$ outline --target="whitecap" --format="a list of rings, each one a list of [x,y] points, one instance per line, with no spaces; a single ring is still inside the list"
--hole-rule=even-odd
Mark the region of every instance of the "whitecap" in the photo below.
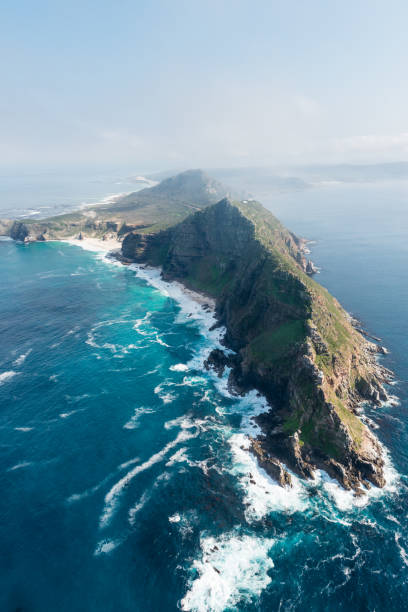
[[[140,462],[140,461],[139,457],[135,457],[119,465],[119,469],[124,469],[136,463]]]
[[[189,462],[188,456],[186,454],[187,450],[188,449],[184,447],[180,449],[173,455],[172,455],[166,463],[166,467],[170,467],[174,465],[175,463],[184,462]]]
[[[112,477],[114,473],[110,473],[109,475],[105,477],[102,481],[80,493],[75,493],[71,495],[67,498],[67,503],[72,503],[80,501],[91,496],[103,487]]]
[[[33,427],[14,427],[14,430],[23,432],[27,432],[33,430]]]
[[[133,416],[127,421],[123,427],[123,428],[128,429],[135,429],[139,427],[139,423],[141,416],[147,414],[154,413],[155,411],[153,408],[149,407],[140,406],[140,407],[135,408]]]
[[[22,461],[9,468],[7,471],[13,471],[27,467],[33,464],[31,463],[33,462],[23,461]]]
[[[21,354],[13,363],[13,365],[17,366],[17,367],[23,364],[25,360],[29,355],[32,351],[32,349],[29,349],[25,354]]]
[[[172,429],[176,427],[180,427],[182,429],[186,429],[197,428],[201,431],[204,431],[208,425],[209,417],[202,419],[199,418],[193,419],[187,415],[182,415],[174,419],[168,421],[164,423],[164,429]]]
[[[208,465],[209,459],[205,459],[198,461],[194,461],[190,459],[187,453],[187,448],[181,448],[173,455],[169,459],[166,463],[166,467],[171,467],[178,463],[186,463],[190,467],[195,467],[202,470],[204,474],[208,474],[209,469]]]
[[[65,419],[70,417],[76,413],[85,411],[85,409],[75,409],[77,410],[73,410],[61,413],[59,415],[60,418]]]
[[[180,522],[181,518],[179,513],[175,513],[174,515],[168,517],[169,522],[172,523],[176,523]]]
[[[169,368],[171,371],[184,372],[189,370],[189,368],[186,364],[180,363],[173,365]]]
[[[144,492],[137,503],[131,508],[128,513],[128,517],[129,523],[133,526],[136,520],[136,516],[144,507],[150,500],[154,492],[160,485],[164,481],[168,481],[172,476],[166,472],[164,472],[157,477],[150,489]]]
[[[275,541],[271,539],[239,534],[231,532],[221,536],[217,539],[213,537],[203,537],[200,542],[201,548],[201,554],[200,559],[194,561],[193,568],[199,576],[190,582],[190,588],[180,603],[182,610],[193,612],[221,612],[227,609],[236,609],[238,605],[249,604],[254,597],[259,597],[262,591],[272,582],[268,572],[274,565],[268,554]]]
[[[157,333],[155,336],[156,342],[162,346],[167,347],[169,347],[169,345],[161,339],[159,335]]]
[[[6,371],[0,374],[0,385],[1,385],[9,381],[17,375],[20,374],[14,371]]]
[[[105,496],[105,502],[100,521],[100,528],[107,527],[116,511],[119,499],[124,490],[130,483],[137,474],[148,469],[158,462],[162,461],[169,451],[181,442],[183,442],[190,438],[195,437],[194,435],[186,431],[181,431],[174,440],[165,445],[165,447],[153,455],[146,461],[142,464],[135,467],[116,483]]]
[[[173,383],[161,383],[154,388],[154,393],[159,396],[159,397],[163,402],[164,403],[170,403],[175,400],[177,396],[173,393],[169,392],[165,392],[163,388],[165,384],[169,384],[171,385]]]
[[[119,538],[117,539],[106,539],[102,540],[98,543],[94,552],[94,556],[98,556],[102,554],[109,554],[124,542],[124,538]]]

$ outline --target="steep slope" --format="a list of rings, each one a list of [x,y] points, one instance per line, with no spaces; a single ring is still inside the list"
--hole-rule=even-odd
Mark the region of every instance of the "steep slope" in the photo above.
[[[113,204],[86,209],[74,213],[57,216],[39,221],[26,219],[12,223],[0,222],[0,229],[6,234],[17,240],[30,241],[56,239],[81,235],[102,238],[121,237],[133,229],[145,232],[157,231],[181,221],[192,212],[199,210],[218,201],[228,193],[228,189],[199,170],[190,170],[162,181],[153,187],[144,189],[119,199]]]
[[[377,402],[386,397],[381,384],[389,378],[389,372],[377,365],[375,359],[376,346],[369,343],[353,327],[349,317],[333,297],[305,273],[307,267],[298,240],[258,203],[233,202],[225,199],[194,214],[175,226],[154,234],[131,233],[123,240],[122,251],[126,259],[162,266],[164,278],[180,280],[187,286],[216,298],[218,318],[227,328],[226,343],[238,353],[235,359],[215,352],[208,361],[220,371],[226,365],[232,366],[231,382],[238,388],[254,387],[266,394],[275,408],[258,418],[265,435],[253,441],[253,449],[263,466],[283,484],[291,480],[279,460],[304,477],[311,476],[315,467],[323,467],[345,487],[360,490],[360,483],[384,486],[382,453],[378,441],[357,416],[357,406],[363,399]]]

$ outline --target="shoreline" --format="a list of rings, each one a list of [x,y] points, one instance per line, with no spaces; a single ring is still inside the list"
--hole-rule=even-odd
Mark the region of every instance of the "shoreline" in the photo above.
[[[299,486],[307,488],[320,482],[326,491],[335,501],[339,509],[348,509],[365,506],[371,499],[396,490],[394,484],[399,478],[390,458],[388,449],[379,441],[382,452],[387,475],[384,487],[371,486],[368,490],[364,487],[358,496],[353,489],[349,490],[343,487],[323,469],[317,465],[313,478],[305,480],[295,473],[283,462],[279,461],[283,469],[291,478],[293,484],[283,483],[263,467],[256,452],[251,448],[263,431],[257,419],[261,414],[268,414],[273,407],[264,395],[255,388],[249,388],[244,391],[235,388],[228,380],[231,368],[226,366],[221,375],[213,368],[205,366],[205,361],[214,349],[220,349],[226,356],[233,351],[223,343],[226,330],[220,323],[216,315],[216,300],[205,295],[190,289],[177,280],[164,280],[161,276],[161,268],[122,260],[118,251],[122,242],[115,240],[102,240],[98,238],[86,238],[82,240],[73,238],[59,241],[96,253],[103,253],[103,259],[110,263],[117,263],[128,267],[135,272],[138,277],[144,279],[148,284],[176,301],[186,316],[191,317],[198,323],[204,336],[211,344],[195,359],[191,360],[190,366],[206,371],[212,376],[218,390],[223,394],[238,401],[248,399],[253,395],[253,410],[249,410],[245,416],[246,425],[241,424],[240,430],[246,441],[245,452],[255,460],[259,473],[270,482],[270,486],[277,487],[290,496],[294,483],[297,490]],[[260,401],[265,402],[259,411]]]
[[[93,252],[105,253],[107,255],[121,248],[121,241],[113,239],[103,240],[102,239],[89,237],[81,239],[70,237],[72,238],[60,239],[55,240],[55,242],[62,242],[67,243],[74,246],[78,246],[85,250]]]

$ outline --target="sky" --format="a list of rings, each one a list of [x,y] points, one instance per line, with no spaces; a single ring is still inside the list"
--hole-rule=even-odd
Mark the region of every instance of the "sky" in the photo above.
[[[132,164],[148,169],[183,167],[229,167],[286,164],[357,162],[362,163],[408,160],[408,80],[406,76],[408,53],[408,3],[404,0],[153,0],[80,1],[1,0],[0,13],[0,165],[83,164]]]

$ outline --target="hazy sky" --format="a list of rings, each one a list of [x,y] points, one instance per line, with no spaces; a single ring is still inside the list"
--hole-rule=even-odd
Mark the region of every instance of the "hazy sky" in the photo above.
[[[408,3],[404,0],[188,0],[79,1],[3,0],[0,5],[0,129],[0,163],[25,164],[89,162],[137,164],[141,167],[228,166],[341,161],[375,161],[408,159]]]

